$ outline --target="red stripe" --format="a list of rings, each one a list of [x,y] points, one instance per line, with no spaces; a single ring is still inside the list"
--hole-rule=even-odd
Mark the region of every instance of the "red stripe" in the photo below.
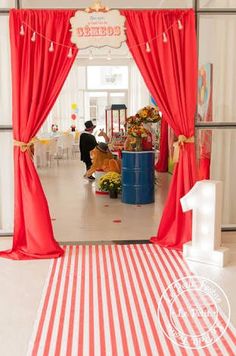
[[[34,343],[33,351],[32,352],[32,356],[36,356],[38,351],[39,345],[41,339],[43,327],[45,319],[46,313],[48,306],[50,296],[53,282],[54,277],[57,263],[60,263],[61,261],[62,260],[54,259],[51,273],[47,289],[47,291],[44,302],[43,308],[42,310],[40,319],[36,336]]]
[[[92,356],[94,355],[94,312],[93,293],[94,295],[93,288],[93,270],[92,251],[92,246],[89,246],[89,346],[90,350],[89,355]]]
[[[103,309],[103,305],[104,301],[102,300],[101,285],[101,275],[99,259],[99,249],[97,245],[95,247],[96,260],[97,276],[97,290],[98,296],[97,294],[98,300],[98,304],[99,322],[100,342],[100,352],[101,356],[105,355],[106,353],[105,341],[104,324]]]
[[[138,341],[138,338],[136,330],[134,321],[131,307],[127,290],[128,287],[127,286],[125,280],[123,269],[119,253],[117,248],[115,248],[114,251],[116,255],[119,268],[119,269],[124,296],[126,303],[127,312],[132,335],[132,339],[133,339],[135,353],[138,355],[142,354],[141,353]]]
[[[51,315],[49,323],[47,336],[46,338],[44,351],[43,355],[45,356],[48,355],[50,347],[51,339],[55,317],[59,293],[61,287],[62,273],[65,260],[65,258],[64,256],[61,260],[60,268],[59,270],[57,283],[52,308]]]
[[[144,322],[142,313],[138,299],[135,286],[133,280],[130,268],[128,261],[127,255],[125,249],[121,249],[123,250],[120,250],[124,258],[127,271],[132,292],[134,299],[135,304],[137,313],[139,320],[140,326],[143,334],[144,342],[147,354],[152,356],[152,352],[150,344]]]
[[[72,348],[74,329],[74,317],[75,311],[76,293],[78,277],[77,275],[78,273],[79,251],[79,246],[76,246],[75,259],[74,269],[73,274],[73,284],[71,300],[70,313],[69,325],[68,332],[68,336],[67,349],[66,356],[71,356],[72,354]]]
[[[83,355],[83,350],[84,330],[84,316],[85,296],[85,260],[86,246],[82,246],[82,258],[81,277],[81,281],[80,300],[79,321],[79,326],[78,345],[78,355]]]
[[[153,335],[154,338],[156,342],[157,349],[164,354],[164,351],[160,343],[160,341],[159,337],[157,333],[156,325],[154,322],[149,304],[148,300],[145,293],[143,284],[141,280],[139,271],[138,270],[137,265],[134,258],[134,254],[135,248],[134,250],[133,245],[129,250],[129,254],[135,271],[137,280],[139,285],[139,287],[144,303],[145,308],[149,321]],[[151,292],[151,287],[149,279],[145,270],[142,262],[140,258],[138,258],[139,260],[140,266],[146,282],[148,287],[148,291]],[[156,310],[157,312],[157,304],[155,301],[155,299],[153,295],[154,306],[156,305],[155,311]]]
[[[162,274],[160,274],[160,270],[158,271],[154,271],[146,252],[143,246],[144,245],[140,245],[143,253],[143,255],[148,265],[150,273],[151,273],[155,286],[158,292],[158,295],[161,296],[163,292],[160,287],[160,282],[157,278],[161,279],[162,283],[165,284]],[[163,334],[164,337],[171,355],[175,355],[175,352],[171,341]],[[165,308],[165,312],[167,316],[168,312]]]
[[[152,287],[150,283],[150,278],[148,275],[142,260],[142,257],[140,251],[140,247],[136,245],[134,245],[136,254],[138,258],[144,277],[154,306],[156,311],[158,310],[158,301],[155,296]],[[160,297],[162,293],[158,283],[155,277],[155,275],[149,260],[146,253],[143,253],[143,257],[144,257],[146,262],[147,262],[148,267],[148,271],[152,276],[153,281],[154,279],[155,286],[157,289]],[[155,339],[157,343],[158,350],[162,350],[164,355],[164,351],[160,345],[159,349],[160,341],[159,336],[156,327],[158,326],[156,325],[155,324],[153,332]],[[169,339],[163,334],[163,338],[165,339],[170,354],[174,356],[175,352],[171,343]]]
[[[121,334],[122,342],[124,353],[124,355],[128,355],[129,353],[127,341],[127,338],[125,332],[125,327],[123,318],[122,313],[121,303],[118,289],[118,285],[116,275],[113,258],[112,253],[112,249],[113,248],[109,247],[108,248],[110,259],[111,269],[113,280],[115,293],[115,297],[117,305],[117,308],[120,326],[120,330]]]
[[[152,250],[151,250],[149,245],[147,245],[147,248],[149,252],[155,266],[159,274],[159,277],[162,281],[164,289],[166,289],[170,283],[168,280],[166,280],[155,258],[154,258]],[[183,350],[181,347],[181,355],[187,356],[187,350],[183,348]],[[165,310],[167,315],[168,315],[168,309],[166,305],[165,306]],[[167,268],[165,268],[165,269],[168,275],[169,272]],[[157,278],[156,283],[159,283]],[[160,293],[160,297],[162,294],[163,293]],[[164,290],[163,291],[164,293]]]
[[[170,267],[169,270],[172,270],[177,280],[178,279],[182,277],[177,271],[170,257],[170,255],[169,251],[164,248],[161,249],[161,250],[165,256],[167,261],[168,261]],[[190,323],[192,328],[196,334],[201,334],[202,330],[198,327],[196,323],[193,322],[193,320],[189,320],[189,324]],[[205,323],[204,319],[199,319],[200,323],[204,330],[206,330],[207,326],[206,321]],[[205,348],[200,351],[208,356],[210,356],[211,355],[209,350],[206,348]],[[159,248],[157,252],[162,262],[163,266],[166,265],[165,261],[163,260],[161,254],[160,255],[160,250]],[[182,300],[181,304],[184,305],[186,311],[187,305],[185,299],[179,298],[179,302],[180,301]],[[190,294],[188,294],[190,303],[193,305],[195,303]],[[181,327],[184,331],[188,330],[188,327],[186,323],[184,327],[184,329],[182,324],[181,322]],[[199,350],[197,350],[193,349],[192,351],[195,355],[199,355]],[[180,269],[183,276],[187,276],[185,275],[183,270],[183,266],[182,265]],[[198,299],[200,297],[201,300],[201,295],[198,295]],[[181,318],[180,318],[180,322],[183,319]]]
[[[112,310],[113,310],[112,307],[110,291],[109,281],[107,264],[105,250],[105,246],[103,246],[101,247],[102,251],[104,268],[104,274],[106,290],[107,299],[108,309],[109,315],[108,313],[109,318],[109,322],[111,338],[112,356],[114,356],[118,355],[117,350],[116,340],[114,328],[114,320]]]
[[[69,249],[68,254],[69,254],[68,258],[68,262],[66,271],[65,282],[62,300],[61,310],[59,323],[57,337],[56,346],[55,355],[59,355],[61,350],[62,335],[63,331],[64,322],[66,305],[68,292],[69,278],[70,273],[71,265],[72,252],[73,246],[70,246]]]

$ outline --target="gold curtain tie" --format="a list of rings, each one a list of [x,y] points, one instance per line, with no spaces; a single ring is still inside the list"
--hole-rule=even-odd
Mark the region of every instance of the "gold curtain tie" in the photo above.
[[[181,146],[182,146],[187,143],[194,143],[194,136],[192,136],[188,138],[187,137],[183,135],[179,135],[178,137],[178,141],[173,144],[174,148],[173,161],[174,163],[178,162],[179,158],[180,145]]]
[[[15,140],[13,140],[14,146],[16,146],[20,148],[21,152],[23,152],[23,153],[27,151],[32,155],[32,153],[30,149],[31,147],[37,140],[38,139],[34,138],[32,139],[27,143],[21,141]]]

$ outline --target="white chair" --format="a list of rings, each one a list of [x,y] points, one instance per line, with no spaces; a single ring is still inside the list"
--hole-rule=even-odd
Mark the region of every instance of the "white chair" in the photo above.
[[[72,158],[75,159],[76,159],[76,154],[79,153],[80,153],[79,142],[79,135],[76,135],[75,134],[73,143],[72,148]]]
[[[58,147],[58,145],[57,138],[53,138],[48,145],[47,150],[48,157],[48,161],[51,168],[52,162],[54,160],[58,161],[57,162],[57,165],[59,165]]]
[[[58,153],[61,158],[64,158],[65,155],[68,160],[72,155],[73,136],[74,135],[69,134],[62,134],[58,139]]]
[[[47,165],[47,145],[42,143],[39,141],[38,141],[34,143],[34,161],[35,165],[37,168],[46,167]]]

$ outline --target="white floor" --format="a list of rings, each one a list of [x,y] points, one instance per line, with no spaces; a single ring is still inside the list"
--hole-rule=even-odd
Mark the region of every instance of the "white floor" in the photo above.
[[[168,190],[168,181],[172,177],[168,174],[163,174],[158,179],[156,189],[156,203],[139,206],[121,203],[121,199],[111,199],[107,196],[95,195],[95,182],[91,182],[83,178],[84,166],[79,160],[64,161],[58,166],[50,169],[41,169],[39,172],[49,203],[51,214],[53,221],[55,236],[58,241],[90,241],[133,240],[141,240],[148,239],[157,233],[157,227],[161,217],[163,206]],[[113,220],[121,220],[121,223],[114,223]],[[107,208],[103,205],[109,205]]]
[[[169,181],[171,176],[164,174],[159,174],[156,189],[156,203],[139,206],[122,204],[120,199],[115,200],[105,196],[96,196],[95,191],[95,184],[83,179],[84,167],[78,160],[60,162],[59,167],[53,167],[39,170],[40,175],[49,203],[54,230],[56,239],[61,242],[72,243],[78,243],[82,241],[104,241],[108,243],[112,241],[131,240],[146,240],[156,234],[168,188]],[[0,258],[0,356],[25,356],[29,339],[31,335],[33,325],[50,261],[46,260],[36,261],[11,261]],[[232,310],[232,321],[236,326],[236,287],[235,283],[236,267],[236,244],[231,242],[233,236],[227,235],[224,240],[230,248],[231,254],[231,263],[223,269],[192,262],[189,264],[195,273],[211,279],[216,282],[223,288],[229,299]],[[11,245],[11,238],[0,239],[0,249],[5,249]],[[121,223],[114,223],[113,220],[121,220]]]

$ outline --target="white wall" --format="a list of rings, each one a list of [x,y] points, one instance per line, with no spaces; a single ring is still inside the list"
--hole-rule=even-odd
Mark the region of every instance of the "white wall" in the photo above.
[[[0,132],[0,232],[6,232],[11,233],[13,230],[13,162],[12,139],[12,134],[10,130],[5,132]]]
[[[139,0],[129,0],[125,1],[119,0],[103,0],[103,4],[111,8],[171,8],[177,8],[192,7],[192,0],[147,0],[143,1]],[[92,4],[93,0],[44,0],[22,0],[22,6],[25,8],[85,8]]]
[[[236,123],[236,103],[235,99],[236,85],[236,44],[235,40],[236,26],[236,15],[203,15],[200,21],[200,47],[199,56],[200,64],[209,63],[213,63],[213,122],[232,122]],[[222,180],[224,192],[223,209],[223,224],[236,224],[236,187],[235,183],[236,167],[236,130],[228,129],[214,129],[212,133],[211,161],[210,172],[210,178],[214,180]]]
[[[200,0],[199,3],[202,8],[236,8],[236,4],[235,0]]]
[[[13,226],[13,156],[12,135],[12,131],[0,131],[0,232],[12,232]],[[11,110],[11,82],[10,59],[8,20],[8,16],[2,14],[0,17],[0,125],[12,125]]]
[[[0,6],[0,10],[2,7],[3,9],[6,8],[14,8],[15,6],[15,0],[1,0]]]
[[[9,17],[6,15],[1,15],[0,18],[0,124],[3,125],[11,124],[11,81],[10,60],[9,36]]]

